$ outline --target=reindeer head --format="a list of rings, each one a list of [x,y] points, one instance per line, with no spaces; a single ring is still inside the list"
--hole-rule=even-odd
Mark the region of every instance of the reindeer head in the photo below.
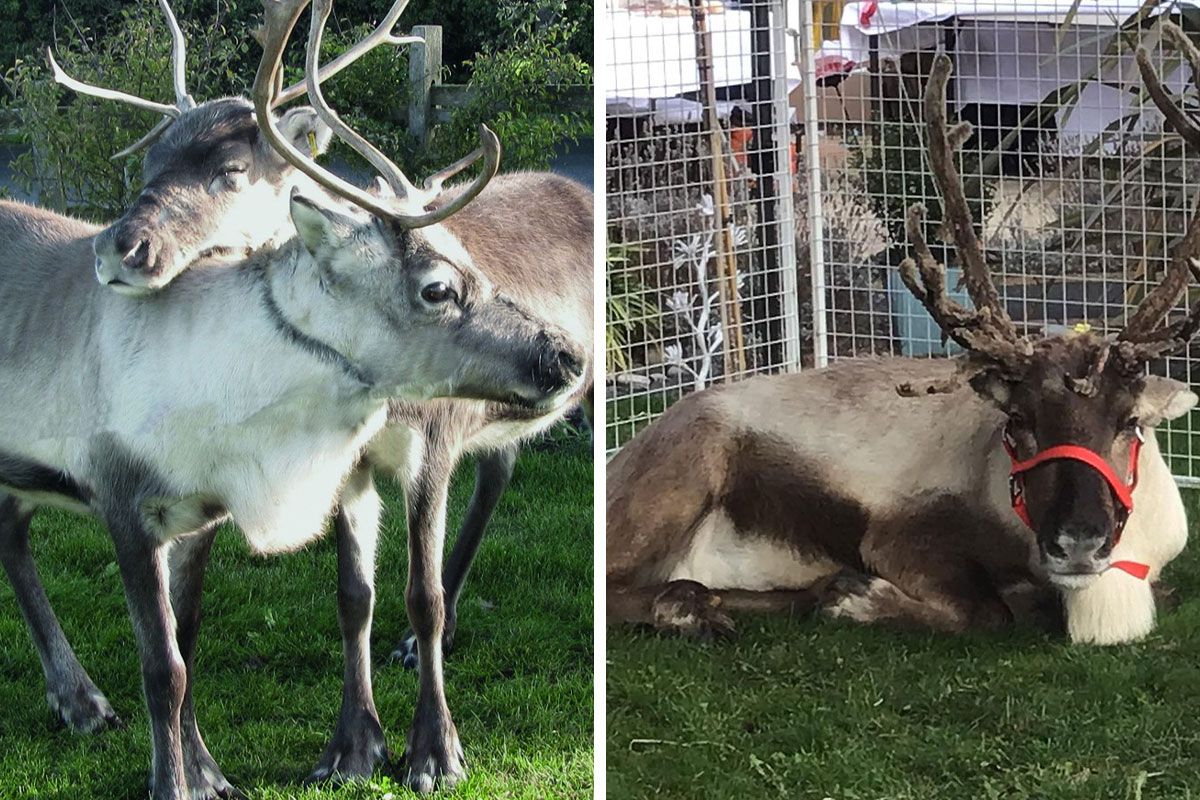
[[[1196,404],[1198,398],[1183,383],[1145,374],[1146,363],[1184,348],[1200,325],[1200,302],[1183,320],[1159,327],[1186,289],[1189,272],[1200,273],[1200,266],[1188,257],[1200,249],[1200,223],[1194,219],[1162,283],[1147,295],[1120,334],[1113,339],[1089,332],[1044,338],[1020,334],[1000,299],[985,262],[954,161],[954,151],[971,134],[968,124],[947,127],[945,90],[952,68],[950,58],[940,54],[935,60],[924,100],[931,168],[943,198],[945,224],[962,265],[963,279],[975,309],[966,308],[947,297],[945,269],[933,256],[923,236],[924,207],[911,207],[906,228],[916,256],[901,263],[901,278],[948,336],[968,351],[961,368],[973,390],[1007,416],[1005,439],[1014,463],[1014,504],[1036,534],[1041,563],[1052,581],[1065,588],[1080,588],[1109,567],[1112,551],[1128,514],[1129,486],[1135,476],[1139,443],[1161,422],[1184,414]]]
[[[371,192],[351,185],[309,159],[279,127],[271,110],[277,99],[282,54],[307,0],[263,0],[264,22],[260,32],[263,54],[251,92],[257,122],[263,138],[283,159],[331,195],[349,202],[334,209],[293,190],[290,214],[311,268],[319,275],[320,293],[332,302],[335,314],[310,315],[300,323],[353,364],[364,368],[363,375],[378,394],[391,397],[431,396],[463,397],[508,402],[544,410],[563,402],[581,387],[588,355],[563,332],[542,322],[496,291],[457,239],[441,222],[468,205],[485,187],[499,169],[500,145],[494,133],[481,125],[481,144],[475,151],[416,186],[401,169],[339,118],[321,94],[318,58],[332,0],[314,1],[306,54],[306,90],[315,114],[331,131],[375,167],[380,176]],[[445,181],[478,163],[478,174],[461,192],[442,198]],[[408,1],[398,0],[393,12]]]
[[[214,256],[242,257],[249,251],[284,242],[293,234],[288,198],[293,187],[313,194],[317,186],[307,175],[293,168],[260,134],[252,104],[243,98],[221,98],[198,104],[187,91],[185,76],[186,46],[183,33],[167,1],[158,0],[172,35],[172,58],[175,101],[170,105],[79,82],[66,74],[47,51],[55,81],[79,93],[122,103],[161,114],[164,118],[147,135],[112,158],[121,159],[149,146],[143,168],[143,188],[129,209],[95,238],[97,280],[124,295],[142,295],[162,288],[198,260]],[[282,113],[275,125],[295,148],[314,158],[327,150],[332,133],[309,106],[299,106]],[[381,44],[405,44],[420,40],[391,33],[408,0],[398,0],[377,28],[321,70],[319,80],[327,80]],[[269,113],[306,93],[303,81],[273,93]]]

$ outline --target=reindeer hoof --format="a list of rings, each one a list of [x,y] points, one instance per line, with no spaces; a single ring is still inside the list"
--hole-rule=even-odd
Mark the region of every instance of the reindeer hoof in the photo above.
[[[855,571],[843,571],[829,577],[814,587],[821,599],[822,613],[833,619],[848,619],[863,623],[875,621],[880,615],[879,603],[881,596],[892,585],[881,579]]]
[[[449,731],[443,732],[423,730],[416,726],[410,736],[410,744],[403,758],[405,786],[420,794],[429,794],[436,788],[451,789],[466,777],[465,758],[457,733],[451,724]]]
[[[707,640],[733,638],[735,631],[733,620],[720,609],[720,596],[698,582],[682,580],[673,582],[655,598],[652,608],[654,626],[657,630],[677,633],[694,638]]]
[[[125,726],[103,694],[87,677],[70,685],[49,687],[46,692],[49,705],[63,723],[73,731],[79,733],[93,733],[110,728],[120,728]]]
[[[363,713],[351,722],[344,724],[339,723],[338,728],[315,769],[304,782],[310,784],[328,781],[339,783],[369,778],[380,764],[384,763],[389,756],[384,735],[378,719],[372,714]]]

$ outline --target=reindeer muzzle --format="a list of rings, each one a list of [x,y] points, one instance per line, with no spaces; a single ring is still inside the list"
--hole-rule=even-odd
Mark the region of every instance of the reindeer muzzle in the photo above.
[[[1011,462],[1009,478],[1010,500],[1015,513],[1028,527],[1033,528],[1025,497],[1024,474],[1046,462],[1056,460],[1073,460],[1083,463],[1097,472],[1104,478],[1117,504],[1114,543],[1119,543],[1124,528],[1133,509],[1133,490],[1136,486],[1138,459],[1141,447],[1145,440],[1141,429],[1137,429],[1137,436],[1130,448],[1127,482],[1120,479],[1107,460],[1097,453],[1081,445],[1065,444],[1052,446],[1023,461],[1017,457],[1014,438],[1006,427],[1003,438],[1003,444]],[[1146,579],[1150,569],[1148,565],[1131,561],[1112,561],[1109,568],[1119,569],[1139,579]]]

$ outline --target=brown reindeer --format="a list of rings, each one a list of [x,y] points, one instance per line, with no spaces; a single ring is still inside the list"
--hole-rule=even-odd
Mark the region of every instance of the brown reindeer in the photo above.
[[[971,133],[967,124],[947,125],[945,94],[952,63],[945,55],[936,58],[924,101],[931,163],[974,310],[947,297],[945,272],[924,241],[924,208],[913,206],[906,226],[915,254],[900,267],[906,285],[967,355],[955,360],[874,359],[849,361],[799,374],[761,377],[691,395],[678,403],[616,455],[607,470],[608,619],[693,635],[730,633],[730,611],[813,610],[866,623],[887,621],[951,632],[1027,620],[1065,627],[1074,642],[1114,643],[1135,640],[1152,630],[1155,610],[1151,584],[1185,545],[1187,530],[1182,501],[1154,438],[1154,426],[1191,410],[1198,398],[1181,382],[1144,374],[1146,363],[1184,348],[1200,324],[1200,303],[1181,321],[1159,326],[1184,291],[1200,235],[1200,224],[1194,219],[1161,285],[1151,291],[1115,339],[1089,332],[1044,338],[1021,334],[1007,314],[989,274],[955,166],[954,150]]]

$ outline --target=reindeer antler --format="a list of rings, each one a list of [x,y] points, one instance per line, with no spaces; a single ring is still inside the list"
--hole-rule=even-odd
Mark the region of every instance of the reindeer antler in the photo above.
[[[176,102],[172,105],[160,103],[122,92],[84,83],[69,76],[58,64],[51,49],[47,48],[47,54],[54,81],[78,93],[102,99],[125,103],[134,107],[163,115],[164,119],[155,125],[150,132],[129,147],[111,156],[114,161],[131,154],[155,142],[175,119],[185,112],[196,107],[196,102],[187,91],[185,78],[186,62],[186,43],[180,26],[167,0],[159,0],[159,5],[166,19],[172,38],[172,75]]]
[[[186,42],[181,28],[167,0],[158,0],[172,37],[172,78],[176,98],[174,105],[160,103],[122,92],[84,83],[69,76],[60,66],[48,48],[47,53],[54,80],[65,87],[82,94],[106,100],[112,100],[163,115],[162,119],[142,138],[112,156],[113,161],[133,154],[154,143],[181,114],[196,107],[196,102],[186,89]],[[378,26],[319,72],[319,81],[323,82],[350,66],[372,50],[384,44],[401,45],[422,43],[421,36],[397,36],[391,31],[410,0],[397,0]],[[304,95],[308,81],[300,81],[285,89],[276,91],[272,106],[276,107]]]
[[[1186,142],[1194,148],[1200,149],[1200,128],[1184,111],[1164,87],[1155,68],[1151,63],[1147,49],[1143,46],[1138,46],[1135,57],[1147,92],[1159,110]],[[1177,50],[1181,51],[1191,66],[1193,83],[1200,89],[1200,52],[1177,25],[1168,21],[1161,22],[1164,36]]]
[[[1136,372],[1146,363],[1184,349],[1200,328],[1200,302],[1195,303],[1184,318],[1173,323],[1159,327],[1167,315],[1186,292],[1189,276],[1200,281],[1200,263],[1196,258],[1200,253],[1200,207],[1196,207],[1185,235],[1175,246],[1170,264],[1162,282],[1145,296],[1117,338],[1114,348],[1123,369]],[[1151,99],[1189,146],[1200,150],[1200,129],[1162,85],[1158,72],[1144,47],[1138,47],[1136,58],[1144,84]],[[1193,83],[1200,89],[1200,51],[1176,24],[1164,21],[1162,25],[1165,39],[1184,54],[1191,66]]]
[[[324,82],[342,71],[382,44],[402,45],[424,43],[420,36],[397,36],[392,32],[410,0],[397,0],[376,28],[369,34],[351,46],[331,62],[320,69],[318,75],[319,82]],[[277,92],[274,103],[276,107],[304,95],[307,90],[307,78]]]
[[[347,182],[317,165],[297,150],[277,129],[271,110],[279,95],[277,81],[284,49],[308,0],[263,0],[264,22],[258,34],[264,50],[251,92],[259,127],[268,141],[283,158],[329,191],[348,200],[375,215],[409,228],[421,227],[440,222],[458,211],[480,193],[497,171],[500,157],[500,144],[494,133],[484,126],[480,126],[481,146],[466,157],[437,173],[420,188],[416,187],[395,164],[344,122],[327,104],[320,90],[319,47],[325,24],[331,10],[332,0],[318,0],[314,7],[306,56],[306,82],[309,99],[318,115],[338,136],[376,168],[396,195],[396,201],[374,195]],[[482,159],[481,172],[464,191],[443,207],[426,212],[424,208],[435,200],[445,180]],[[400,6],[407,0],[397,0]]]
[[[970,135],[970,125],[962,122],[950,127],[946,119],[946,88],[953,66],[949,56],[940,53],[934,61],[924,100],[932,172],[942,195],[946,226],[961,260],[965,284],[976,310],[967,309],[947,295],[945,268],[932,254],[922,232],[926,209],[920,203],[910,207],[906,229],[917,259],[908,258],[901,264],[900,273],[906,286],[926,308],[947,336],[966,348],[988,358],[1014,373],[1023,371],[1032,352],[1032,344],[1019,334],[1004,307],[986,264],[955,163],[955,152]]]

